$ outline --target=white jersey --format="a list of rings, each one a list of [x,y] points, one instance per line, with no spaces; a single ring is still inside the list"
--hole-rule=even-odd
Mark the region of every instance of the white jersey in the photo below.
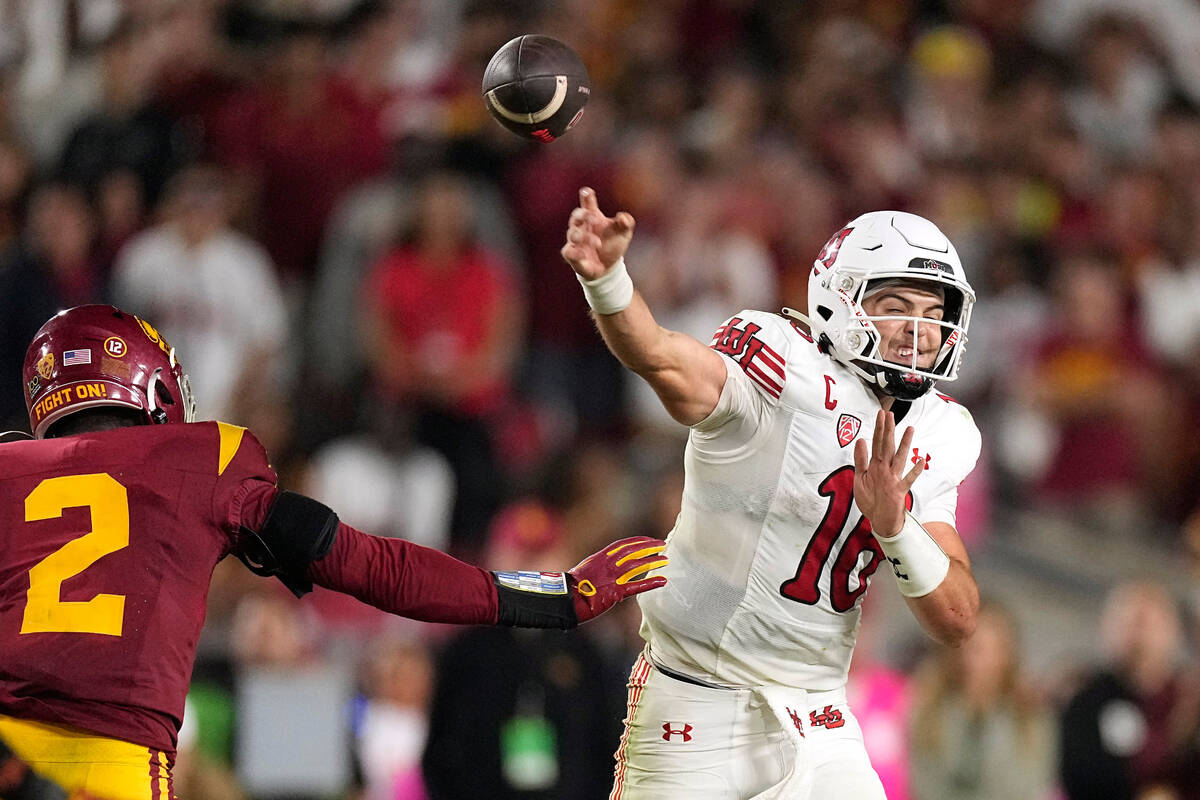
[[[667,587],[638,596],[643,615],[642,633],[657,664],[723,686],[783,685],[813,691],[832,690],[845,685],[867,583],[885,558],[853,500],[853,446],[858,437],[871,438],[880,402],[853,372],[820,351],[809,336],[780,314],[749,310],[730,318],[715,334],[712,345],[725,359],[728,376],[715,410],[691,429],[685,453],[685,479],[681,513],[668,539]],[[958,485],[973,468],[980,450],[980,436],[967,409],[933,390],[909,405],[897,402],[897,443],[907,425],[915,428],[911,458],[924,460],[927,468],[911,488],[912,511],[919,521],[954,524]]]

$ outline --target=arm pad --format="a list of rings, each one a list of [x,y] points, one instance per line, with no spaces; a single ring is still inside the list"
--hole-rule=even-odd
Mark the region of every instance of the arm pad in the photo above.
[[[496,624],[509,627],[570,629],[579,625],[573,597],[574,591],[569,585],[566,575],[561,573],[507,572],[492,572],[497,592],[498,611]],[[550,587],[547,583],[558,583],[557,587]]]
[[[331,551],[336,535],[339,521],[336,513],[322,503],[300,494],[282,490],[277,496],[259,532],[243,526],[237,555],[251,571],[263,576],[277,576],[298,598],[309,592],[313,586],[306,573],[310,563],[323,557]]]

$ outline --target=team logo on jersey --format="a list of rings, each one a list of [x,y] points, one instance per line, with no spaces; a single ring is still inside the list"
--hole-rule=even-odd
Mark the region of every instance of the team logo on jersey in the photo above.
[[[680,735],[685,743],[692,741],[691,733],[694,728],[690,723],[683,723],[682,727],[673,728],[671,722],[664,722],[663,727],[664,733],[662,737],[664,741],[671,741],[671,737],[675,735]]]
[[[729,356],[742,367],[750,379],[772,397],[780,398],[786,373],[786,366],[783,357],[755,335],[761,330],[760,326],[735,316],[717,330],[710,345],[713,349]]]
[[[930,469],[931,456],[928,452],[923,455],[919,452],[918,448],[914,447],[912,450],[913,454],[910,460],[912,464],[915,465],[923,461],[925,470]]]
[[[846,723],[840,710],[835,708],[830,705],[826,705],[823,710],[819,713],[815,711],[810,711],[810,724],[814,727],[825,727],[828,729],[833,729],[842,727]]]
[[[853,415],[844,413],[839,416],[837,427],[837,437],[839,442],[842,447],[846,446],[855,439],[861,428],[861,420]]]

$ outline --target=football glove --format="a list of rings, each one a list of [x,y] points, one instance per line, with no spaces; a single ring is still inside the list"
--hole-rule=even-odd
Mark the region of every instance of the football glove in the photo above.
[[[649,576],[649,572],[666,566],[669,562],[663,552],[666,546],[664,541],[644,536],[636,536],[616,541],[585,559],[568,572],[568,583],[572,593],[577,620],[580,624],[594,618],[626,598],[665,585],[667,578],[661,575]]]
[[[623,599],[665,585],[666,577],[646,575],[649,571],[668,565],[668,559],[662,554],[666,542],[648,537],[640,536],[618,540],[585,559],[568,572],[502,571],[493,573],[498,599],[497,624],[516,627],[569,629],[598,616]]]

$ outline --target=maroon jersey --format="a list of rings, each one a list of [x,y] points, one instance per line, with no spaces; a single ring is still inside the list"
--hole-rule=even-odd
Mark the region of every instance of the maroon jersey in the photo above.
[[[0,713],[78,727],[164,751],[174,750],[213,568],[235,545],[243,504],[250,493],[274,492],[276,477],[259,442],[240,427],[212,423],[142,426],[48,440],[0,444]]]
[[[213,568],[237,547],[241,526],[260,531],[277,493],[276,477],[259,442],[246,430],[219,422],[149,425],[47,440],[0,444],[0,714],[72,726],[171,753],[175,746]],[[491,573],[406,541],[370,536],[342,524],[330,553],[308,567],[309,577],[319,585],[347,593],[387,611],[434,622],[495,623],[498,613]]]

